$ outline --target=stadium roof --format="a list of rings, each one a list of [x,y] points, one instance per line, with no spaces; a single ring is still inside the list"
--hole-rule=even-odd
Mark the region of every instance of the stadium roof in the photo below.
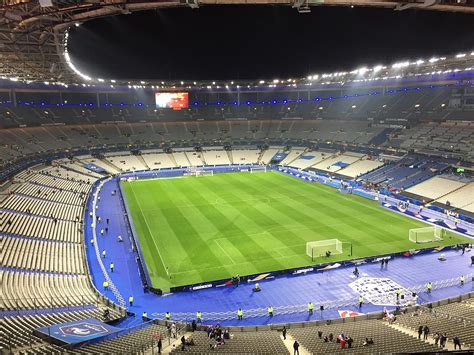
[[[417,8],[444,11],[454,11],[474,14],[474,0],[442,0],[380,1],[358,0],[353,1],[335,0],[190,0],[168,1],[108,0],[3,0],[0,11],[0,77],[14,81],[31,82],[42,82],[68,85],[81,83],[140,86],[152,86],[158,88],[183,88],[224,86],[289,85],[300,83],[323,82],[334,83],[348,81],[360,81],[409,75],[419,75],[439,72],[469,70],[474,66],[474,52],[460,53],[454,56],[422,59],[378,66],[373,68],[362,68],[336,73],[314,73],[305,78],[275,79],[270,82],[223,82],[209,81],[193,82],[169,81],[165,82],[140,80],[134,81],[92,78],[80,72],[70,60],[67,49],[68,29],[93,19],[141,11],[170,7],[195,7],[219,4],[267,4],[292,6],[301,13],[311,11],[310,6],[368,6],[392,8],[396,10],[401,10]]]

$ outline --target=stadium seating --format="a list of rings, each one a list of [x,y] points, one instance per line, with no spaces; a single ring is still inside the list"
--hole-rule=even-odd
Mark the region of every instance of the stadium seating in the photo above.
[[[472,196],[474,196],[474,183],[469,183],[458,189],[437,199],[436,201],[444,205],[449,201],[450,205],[451,206],[463,209],[474,213],[474,205]]]
[[[260,150],[256,149],[236,149],[234,148],[231,153],[232,155],[232,163],[235,164],[258,164],[261,152]]]
[[[57,353],[65,351],[57,346],[48,343],[33,334],[33,330],[42,327],[46,327],[54,324],[67,322],[89,318],[95,318],[101,321],[104,321],[103,315],[105,307],[95,308],[70,311],[47,313],[30,314],[19,316],[7,316],[2,319],[2,332],[0,332],[0,345],[2,352],[10,350],[14,352],[20,352],[32,354],[36,354]],[[115,320],[123,316],[113,309],[109,309],[109,320]]]
[[[437,199],[461,188],[466,185],[462,182],[453,180],[443,176],[436,176],[432,178],[414,186],[405,191],[415,195],[426,197],[431,200]]]
[[[124,334],[109,340],[105,340],[98,343],[81,347],[74,350],[74,353],[79,354],[105,354],[138,353],[143,350],[149,350],[158,341],[158,337],[160,337],[164,343],[168,334],[167,328],[165,326],[153,324],[149,324],[135,331],[128,331],[128,334]]]
[[[186,347],[185,352],[198,354],[209,353],[232,354],[288,354],[288,350],[277,332],[273,331],[262,331],[254,332],[250,331],[246,332],[231,332],[231,339],[225,341],[225,344],[218,346],[214,349],[210,350],[210,345],[215,345],[215,341],[209,339],[206,332],[202,331],[192,333],[192,337],[196,345]],[[182,352],[181,347],[176,347],[173,351],[173,353]]]
[[[203,150],[202,155],[203,159],[207,165],[215,166],[216,165],[229,165],[230,163],[229,155],[227,151],[221,150]]]
[[[447,333],[449,339],[455,336],[459,337],[465,348],[470,348],[474,347],[474,332],[472,332],[474,309],[471,301],[458,302],[440,306],[431,309],[424,307],[420,307],[416,313],[403,314],[397,317],[397,322],[406,327],[415,330],[421,325],[427,325],[430,329],[430,333],[433,334],[437,332],[442,333]]]
[[[380,161],[372,160],[365,159],[365,160],[356,161],[356,162],[336,172],[339,174],[351,178],[356,178],[360,176],[376,169],[384,165],[384,163]]]
[[[173,154],[159,153],[151,150],[149,151],[142,151],[141,157],[144,161],[145,164],[148,169],[154,169],[173,168],[178,167],[174,160]]]
[[[424,342],[390,327],[387,323],[380,320],[365,320],[367,321],[346,322],[342,323],[337,321],[328,325],[314,326],[309,326],[302,328],[290,328],[289,333],[303,346],[310,352],[314,354],[344,353],[348,352],[381,354],[386,353],[400,353],[433,352],[438,349],[434,346]],[[341,349],[340,344],[336,343],[336,338],[341,333],[353,339],[352,349]],[[327,336],[332,333],[334,338],[334,342],[326,342],[318,337],[317,332],[322,330],[323,334],[322,337]],[[366,338],[371,338],[375,341],[373,345],[363,346],[363,343]]]

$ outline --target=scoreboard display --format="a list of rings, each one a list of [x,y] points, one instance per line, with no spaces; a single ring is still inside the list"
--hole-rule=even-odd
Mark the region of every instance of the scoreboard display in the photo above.
[[[188,92],[155,92],[155,98],[156,106],[160,108],[169,108],[177,110],[188,108],[189,105],[188,100]]]

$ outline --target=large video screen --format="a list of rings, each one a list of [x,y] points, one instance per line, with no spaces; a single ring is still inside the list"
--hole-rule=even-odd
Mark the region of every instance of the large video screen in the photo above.
[[[171,93],[161,92],[157,92],[155,95],[156,106],[162,108],[171,108],[175,110],[179,110],[181,109],[188,108],[188,93],[182,92],[175,92]]]

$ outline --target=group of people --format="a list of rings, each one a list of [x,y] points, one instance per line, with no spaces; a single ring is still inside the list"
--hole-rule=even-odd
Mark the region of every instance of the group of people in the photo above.
[[[230,333],[228,329],[222,329],[222,328],[218,323],[217,325],[208,327],[206,331],[210,342],[209,345],[210,349],[215,349],[219,346],[221,346],[225,344],[225,340],[229,340],[230,338]]]
[[[340,344],[341,349],[344,349],[347,344],[347,348],[352,348],[352,345],[354,341],[353,338],[343,332],[342,332],[334,338],[333,332],[323,336],[323,331],[319,330],[317,333],[318,338],[322,340],[326,343],[331,342],[335,342],[339,344]],[[372,343],[373,345],[373,340]]]
[[[445,348],[448,337],[446,332],[436,332],[433,334],[433,338],[435,342],[435,345],[440,347],[441,348]],[[422,339],[420,338],[423,337],[423,340],[428,340],[428,337],[430,333],[430,328],[426,325],[419,325],[418,330],[418,339]],[[459,337],[455,335],[452,339],[454,346],[455,351],[458,347],[460,351],[461,349],[461,342]]]

